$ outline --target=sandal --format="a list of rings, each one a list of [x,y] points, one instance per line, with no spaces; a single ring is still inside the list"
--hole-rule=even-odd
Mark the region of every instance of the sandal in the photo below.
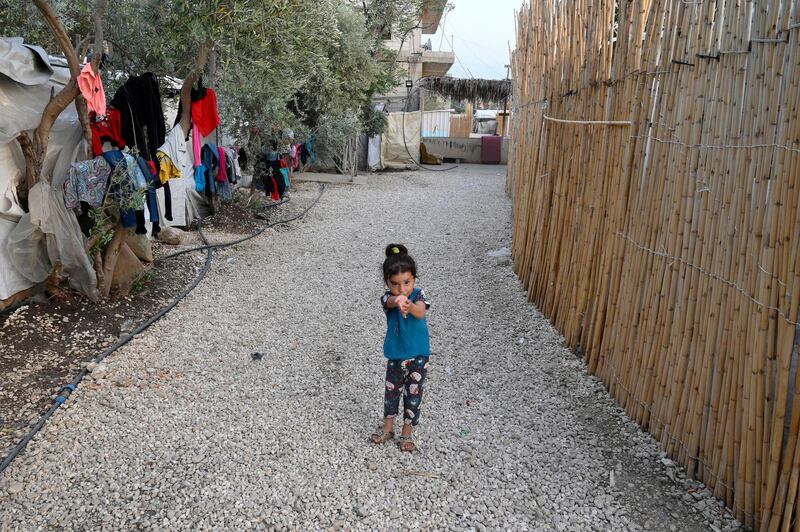
[[[394,432],[386,432],[381,430],[372,434],[370,438],[371,442],[378,445],[383,444],[390,440],[394,438]]]
[[[398,443],[398,446],[401,451],[412,453],[416,448],[415,444],[411,436],[401,436]]]

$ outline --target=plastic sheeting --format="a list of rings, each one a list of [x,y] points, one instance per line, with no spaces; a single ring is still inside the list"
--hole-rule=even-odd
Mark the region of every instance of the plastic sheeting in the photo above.
[[[405,167],[419,162],[421,135],[421,112],[388,113],[388,125],[382,136],[381,151],[383,163],[386,167]]]
[[[42,181],[36,184],[29,192],[29,213],[24,215],[8,235],[6,248],[10,261],[16,270],[34,284],[44,281],[48,276],[52,268],[51,264],[61,263],[63,273],[68,276],[70,286],[93,299],[98,299],[95,271],[84,249],[84,239],[75,216],[65,207],[63,192],[58,188],[53,188],[47,183]]]
[[[55,73],[50,63],[48,54],[41,47],[25,44],[21,37],[0,38],[0,72],[14,81],[26,85],[38,85],[47,83]]]
[[[50,98],[51,90],[59,91],[70,78],[68,68],[54,64],[52,57],[46,65],[46,54],[39,48],[21,44],[21,39],[2,38],[0,42],[0,219],[0,270],[0,298],[5,299],[43,280],[49,275],[51,258],[59,257],[66,273],[76,274],[73,286],[78,289],[85,287],[89,296],[96,295],[94,273],[84,253],[76,255],[72,250],[78,248],[67,242],[82,239],[75,217],[63,206],[63,194],[59,193],[70,164],[86,152],[81,129],[75,106],[71,105],[59,116],[51,130],[47,152],[41,175],[52,179],[53,193],[48,192],[48,204],[54,194],[62,198],[60,208],[42,208],[41,213],[49,213],[56,218],[52,222],[42,215],[37,219],[47,229],[64,215],[70,222],[58,221],[70,230],[63,233],[55,229],[45,238],[43,230],[25,214],[20,207],[16,195],[16,184],[23,174],[25,166],[24,156],[16,138],[23,130],[31,133],[38,125],[43,111]],[[9,239],[13,235],[18,260],[16,264],[8,253]],[[23,232],[34,240],[23,250],[19,244]],[[30,270],[20,264],[30,264]],[[91,272],[91,281],[85,277]],[[47,262],[47,274],[43,274]]]
[[[21,291],[31,287],[35,284],[26,278],[18,272],[11,262],[10,257],[6,252],[5,247],[8,235],[18,225],[18,220],[12,221],[0,216],[0,244],[3,244],[0,248],[0,300],[6,299]]]
[[[367,163],[370,170],[375,170],[382,169],[384,167],[381,156],[381,134],[368,138],[368,159]]]

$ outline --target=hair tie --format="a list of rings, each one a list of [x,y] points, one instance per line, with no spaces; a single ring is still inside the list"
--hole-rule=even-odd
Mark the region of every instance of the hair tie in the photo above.
[[[397,247],[392,247],[391,250],[393,254],[400,254],[400,249]]]

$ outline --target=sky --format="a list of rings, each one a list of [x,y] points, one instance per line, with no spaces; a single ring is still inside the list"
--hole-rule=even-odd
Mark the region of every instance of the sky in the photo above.
[[[430,38],[434,50],[451,51],[451,44],[457,60],[448,72],[452,77],[467,78],[503,79],[506,75],[505,65],[509,64],[509,41],[512,49],[515,43],[515,34],[514,11],[519,10],[523,0],[450,0],[456,7],[444,17],[435,36],[423,36],[422,43]]]

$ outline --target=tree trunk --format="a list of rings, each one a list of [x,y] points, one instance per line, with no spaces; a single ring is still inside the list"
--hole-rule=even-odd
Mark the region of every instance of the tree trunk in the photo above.
[[[52,96],[44,110],[39,124],[33,134],[33,139],[25,132],[18,137],[26,161],[25,180],[18,185],[18,194],[23,206],[27,211],[27,198],[29,189],[40,179],[49,177],[42,175],[42,168],[48,146],[50,130],[58,117],[79,94],[77,79],[80,73],[80,69],[76,50],[72,44],[58,15],[51,5],[48,0],[32,0],[40,11],[57,40],[61,49],[67,60],[71,76],[70,82],[57,94]],[[98,0],[95,13],[96,35],[102,39],[102,18],[105,13],[107,0]],[[91,141],[91,134],[88,128],[88,118],[82,114],[80,105],[78,105],[79,115],[86,135],[87,129],[89,134],[88,140]]]
[[[195,68],[184,80],[181,90],[181,119],[180,124],[186,138],[191,130],[191,87],[198,78],[199,74],[205,67],[208,61],[213,45],[212,41],[207,41],[200,46]]]
[[[101,298],[107,298],[110,294],[114,271],[119,257],[121,245],[127,240],[129,229],[123,228],[120,224],[116,228],[115,233],[103,254],[103,259],[99,266],[100,270],[98,273],[98,288]],[[98,268],[97,262],[94,267]]]

